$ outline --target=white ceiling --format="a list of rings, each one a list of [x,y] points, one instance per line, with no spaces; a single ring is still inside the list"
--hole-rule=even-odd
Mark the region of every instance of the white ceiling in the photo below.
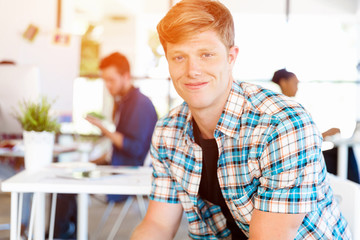
[[[143,13],[150,14],[165,14],[171,3],[175,3],[179,0],[95,0],[75,0],[74,2],[77,13],[86,14],[91,20],[99,20],[105,16],[143,14]],[[290,14],[334,14],[339,15],[356,14],[360,0],[290,0]],[[284,14],[285,12],[286,0],[219,0],[222,2],[234,13],[257,14]]]

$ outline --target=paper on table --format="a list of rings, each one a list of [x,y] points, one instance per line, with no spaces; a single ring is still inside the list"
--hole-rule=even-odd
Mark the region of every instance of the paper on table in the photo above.
[[[59,168],[66,169],[74,171],[90,171],[96,169],[96,164],[89,162],[56,162],[58,163],[53,163],[49,166],[56,168]]]
[[[98,166],[97,168],[101,170],[103,172],[122,173],[125,174],[137,174],[150,173],[152,172],[152,168],[151,167],[135,166]]]
[[[87,180],[104,178],[120,176],[120,175],[124,175],[126,174],[110,172],[106,172],[98,170],[92,170],[90,171],[77,171],[58,173],[55,175],[58,177],[72,179],[83,180]]]

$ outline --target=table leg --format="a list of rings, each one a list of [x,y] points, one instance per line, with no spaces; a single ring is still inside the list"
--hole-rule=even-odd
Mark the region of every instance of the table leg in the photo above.
[[[36,209],[37,199],[38,196],[34,194],[33,194],[31,206],[30,220],[29,222],[28,239],[28,240],[32,240],[33,235],[34,223],[34,218]]]
[[[16,240],[17,238],[17,231],[18,225],[17,227],[18,220],[17,222],[18,212],[18,193],[16,192],[12,192],[11,195],[11,216],[10,233],[10,239],[12,240]]]
[[[47,239],[52,240],[53,240],[54,230],[55,218],[56,210],[57,194],[58,193],[53,193],[52,197],[51,206],[50,224],[49,231],[49,238]]]
[[[77,239],[80,240],[87,240],[88,236],[88,209],[89,195],[85,193],[81,193],[79,194],[78,195],[78,203],[77,230]],[[81,156],[80,161],[83,162],[88,162],[89,160],[89,154],[91,150],[92,146],[90,143],[83,143],[78,147],[80,148]]]
[[[37,192],[38,193],[34,193],[34,195],[37,195],[36,207],[34,208],[36,209],[34,227],[34,239],[39,240],[44,240],[45,238],[45,193],[41,193]]]
[[[337,171],[337,175],[343,179],[347,179],[348,158],[348,145],[346,144],[340,144],[338,147],[338,154]]]
[[[17,226],[17,236],[19,240],[21,236],[21,222],[22,218],[23,204],[23,197],[24,193],[19,193],[18,202],[19,202],[18,205],[18,209]]]
[[[88,228],[88,206],[89,198],[88,194],[84,193],[80,193],[79,195],[78,193],[78,207],[77,226],[77,239],[80,240],[87,240]]]

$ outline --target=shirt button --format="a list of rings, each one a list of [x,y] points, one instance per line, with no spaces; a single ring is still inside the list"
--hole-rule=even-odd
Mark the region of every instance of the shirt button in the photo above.
[[[195,170],[198,171],[200,170],[200,166],[195,166]]]

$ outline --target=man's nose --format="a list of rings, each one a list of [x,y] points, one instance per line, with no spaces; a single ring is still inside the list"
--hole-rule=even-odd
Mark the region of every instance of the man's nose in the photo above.
[[[190,58],[189,57],[187,66],[188,68],[188,76],[191,78],[195,78],[200,76],[202,72],[201,69],[201,65],[198,59],[194,58]]]

